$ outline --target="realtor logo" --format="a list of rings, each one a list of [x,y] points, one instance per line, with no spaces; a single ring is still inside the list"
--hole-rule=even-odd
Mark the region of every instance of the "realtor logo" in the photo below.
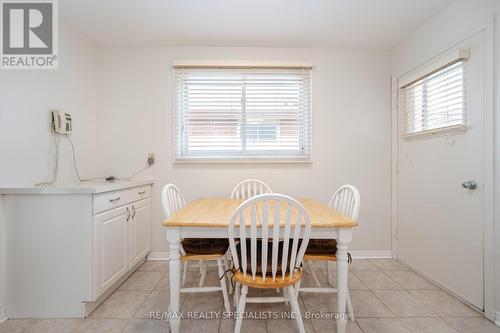
[[[1,56],[0,69],[56,69],[58,64],[57,48],[58,50],[57,0],[34,0],[28,1],[0,0],[1,10]]]

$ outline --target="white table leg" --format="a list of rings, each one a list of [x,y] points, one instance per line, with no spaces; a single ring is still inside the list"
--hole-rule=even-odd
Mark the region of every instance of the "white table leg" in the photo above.
[[[170,275],[170,305],[169,309],[170,315],[170,325],[172,333],[178,333],[180,326],[180,280],[181,276],[180,251],[181,240],[180,235],[180,230],[177,228],[167,228],[167,241],[169,242],[170,258],[169,277]]]
[[[336,254],[337,260],[337,315],[342,316],[336,320],[337,332],[340,333],[344,333],[346,329],[347,321],[346,307],[348,284],[348,254],[347,256],[348,245],[352,238],[351,229],[338,229],[337,250]]]

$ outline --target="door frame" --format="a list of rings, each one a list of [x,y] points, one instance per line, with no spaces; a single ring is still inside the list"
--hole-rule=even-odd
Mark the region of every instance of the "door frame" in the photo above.
[[[398,259],[398,244],[399,176],[398,163],[399,159],[398,128],[399,123],[398,106],[398,79],[404,76],[425,64],[433,61],[473,36],[482,33],[484,42],[484,107],[483,162],[483,177],[484,181],[483,190],[483,237],[484,241],[483,258],[483,298],[484,316],[494,321],[494,300],[495,296],[494,281],[495,262],[494,257],[494,217],[495,207],[494,203],[495,187],[494,169],[495,135],[495,116],[495,33],[494,35],[496,15],[492,16],[464,37],[442,49],[433,56],[407,71],[391,77],[391,148],[392,152],[391,171],[391,209],[392,255],[394,259]]]

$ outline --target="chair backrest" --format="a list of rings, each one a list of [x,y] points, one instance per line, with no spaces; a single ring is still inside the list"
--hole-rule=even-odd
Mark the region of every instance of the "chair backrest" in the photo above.
[[[162,202],[164,217],[167,218],[172,214],[186,205],[186,202],[181,192],[177,186],[171,183],[169,183],[163,187],[162,192]]]
[[[261,194],[268,193],[272,192],[271,188],[264,182],[260,180],[254,179],[246,179],[237,184],[234,188],[231,194],[231,199],[243,199],[245,200],[254,196]]]
[[[358,190],[355,186],[347,184],[342,186],[335,192],[330,201],[329,206],[333,208],[342,214],[352,219],[357,221],[358,219],[360,204],[360,195]]]
[[[292,276],[296,274],[295,269],[300,266],[309,241],[311,229],[311,224],[309,216],[302,205],[294,199],[285,195],[273,193],[257,195],[243,202],[235,211],[230,219],[228,232],[231,252],[235,268],[245,275],[251,275],[254,281],[259,276],[265,277],[270,274],[274,282],[277,278],[285,279],[286,275]],[[238,246],[242,256],[238,256]],[[268,260],[268,248],[271,255]],[[257,273],[260,266],[261,273]],[[282,264],[278,268],[278,263]]]

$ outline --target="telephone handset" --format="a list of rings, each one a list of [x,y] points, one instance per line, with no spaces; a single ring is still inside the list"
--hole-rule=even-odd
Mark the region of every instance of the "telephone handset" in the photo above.
[[[54,132],[60,134],[71,134],[72,130],[72,122],[71,115],[62,111],[57,110],[53,110],[55,111],[52,111],[52,123]]]

